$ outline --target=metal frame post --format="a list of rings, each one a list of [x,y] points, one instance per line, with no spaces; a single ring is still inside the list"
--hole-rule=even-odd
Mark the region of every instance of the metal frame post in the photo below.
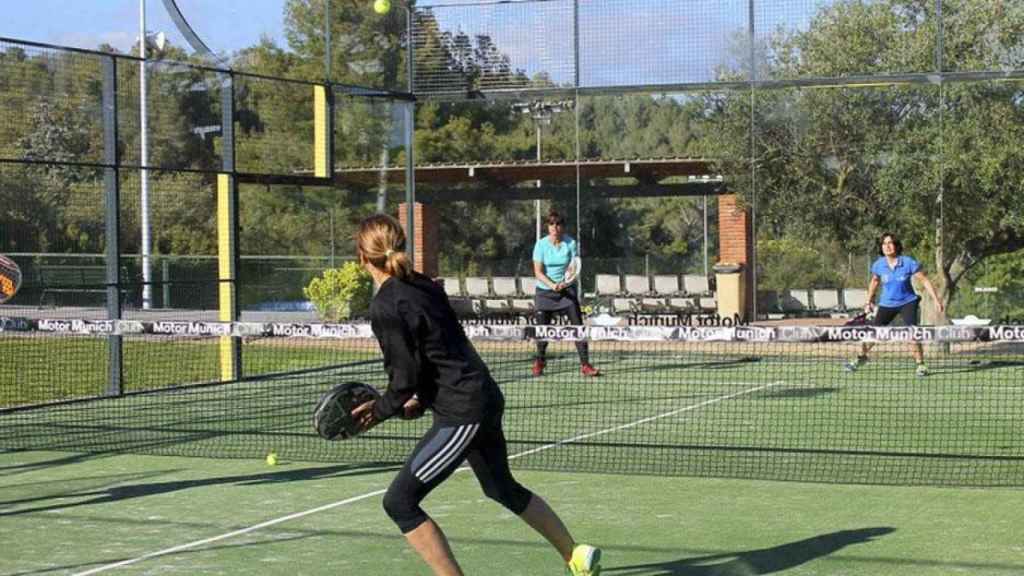
[[[117,62],[114,56],[104,56],[102,62],[102,104],[105,213],[105,237],[106,299],[107,316],[109,320],[119,320],[122,315],[121,303],[120,252],[120,183],[117,153],[118,131],[117,120],[118,116],[117,95]],[[109,335],[108,339],[108,382],[107,395],[118,396],[123,393],[123,338],[119,335]]]

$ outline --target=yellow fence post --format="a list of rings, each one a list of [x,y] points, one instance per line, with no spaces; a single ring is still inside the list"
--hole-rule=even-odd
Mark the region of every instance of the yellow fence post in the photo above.
[[[236,229],[236,215],[235,204],[237,196],[234,192],[235,182],[231,174],[221,172],[218,176],[217,184],[218,278],[219,304],[218,319],[223,322],[230,322],[236,320],[237,301],[236,284],[237,275],[235,250],[237,245],[234,237]],[[239,379],[238,361],[240,355],[238,351],[239,343],[237,338],[230,336],[221,336],[219,353],[221,380],[227,381]]]

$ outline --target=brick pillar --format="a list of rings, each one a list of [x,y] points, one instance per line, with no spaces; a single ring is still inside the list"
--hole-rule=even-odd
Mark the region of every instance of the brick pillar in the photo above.
[[[746,289],[745,308],[745,315],[747,319],[751,319],[753,306],[753,276],[751,267],[753,263],[753,240],[752,224],[749,209],[738,204],[736,194],[727,194],[718,196],[719,224],[719,263],[740,263],[744,265],[743,272]]]
[[[416,202],[414,206],[414,239],[415,251],[414,255],[416,271],[432,278],[438,277],[439,272],[438,261],[439,215],[436,209],[432,206]],[[403,228],[408,232],[407,219],[407,204],[401,203],[398,209],[399,220]]]

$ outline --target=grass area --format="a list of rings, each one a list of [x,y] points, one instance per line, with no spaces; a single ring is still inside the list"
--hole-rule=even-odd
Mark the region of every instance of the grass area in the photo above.
[[[0,389],[0,408],[104,395],[109,385],[110,347],[106,339],[91,337],[52,337],[32,337],[16,336],[0,339],[0,371],[11,371],[4,379],[15,384]],[[191,383],[217,382],[220,378],[220,345],[217,338],[200,338],[179,340],[159,338],[125,338],[123,349],[123,379],[125,392],[151,390]],[[248,376],[329,366],[379,357],[379,349],[360,343],[301,341],[283,345],[279,340],[245,340],[242,348],[243,362]]]

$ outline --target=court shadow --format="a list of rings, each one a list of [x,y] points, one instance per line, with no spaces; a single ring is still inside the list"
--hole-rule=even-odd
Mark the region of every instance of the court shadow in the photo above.
[[[74,496],[76,494],[88,493],[92,490],[97,490],[101,487],[132,482],[136,483],[177,472],[181,469],[168,469],[140,472],[103,474],[90,476],[80,476],[73,478],[63,478],[52,480],[5,484],[0,486],[0,516],[3,508],[53,498]],[[11,493],[19,493],[31,491],[32,497],[16,498],[12,499],[6,494]]]
[[[960,367],[952,368],[943,367],[932,372],[951,373],[971,373],[983,371],[1016,368],[1024,367],[1024,362],[1020,361],[1006,360],[971,360],[965,365]]]
[[[33,471],[39,469],[47,469],[59,466],[74,464],[98,457],[97,455],[85,453],[73,453],[50,459],[9,465],[0,465],[0,476],[5,476]]]
[[[624,576],[634,575],[657,576],[750,576],[777,573],[832,554],[844,547],[867,542],[895,531],[893,527],[875,527],[852,530],[843,530],[769,548],[685,558],[671,561],[625,566],[611,566],[603,568],[602,573]]]
[[[762,361],[759,357],[750,356],[730,359],[684,362],[660,363],[656,362],[644,365],[634,359],[627,362],[594,358],[592,363],[603,372],[601,378],[585,381],[598,383],[610,378],[616,378],[637,374],[655,375],[689,370],[708,371],[730,371],[743,368]],[[579,378],[579,364],[575,357],[569,358],[562,362],[557,358],[549,357],[543,378],[549,381],[557,381],[560,377]],[[513,385],[518,382],[537,380],[530,373],[531,362],[520,362],[516,364],[517,374],[506,374],[492,368],[492,375],[500,386]]]
[[[540,409],[557,408],[571,408],[592,405],[599,406],[611,403],[637,400],[628,398],[617,398],[615,399],[603,398],[598,400],[586,401],[572,401],[548,403],[526,404],[519,404],[505,409],[506,413],[510,413],[518,411],[531,411]],[[706,398],[706,395],[694,394],[685,394],[682,395],[646,396],[642,398],[642,402],[661,402],[665,403],[688,400],[694,401]]]
[[[664,363],[652,362],[648,365],[640,365],[634,360],[630,366],[609,368],[605,374],[617,376],[630,373],[655,373],[667,371],[700,370],[721,370],[726,371],[740,369],[761,362],[761,358],[754,356],[741,357]],[[597,367],[603,367],[599,359],[594,362]]]
[[[73,498],[86,498],[88,499],[65,503],[56,503],[9,511],[0,511],[0,517],[28,514],[115,502],[131,499],[180,491],[199,487],[229,484],[241,486],[249,486],[320,479],[335,477],[349,477],[398,470],[402,463],[390,462],[366,463],[365,464],[341,465],[285,470],[255,474],[217,477],[187,480],[119,485],[99,490],[83,492],[76,492],[42,496],[6,503],[13,504],[43,503],[53,500],[65,500]]]
[[[266,544],[276,544],[307,539],[319,535],[314,532],[305,534],[290,536],[272,537],[263,539],[247,541],[243,543],[197,546],[159,555],[163,557],[181,557],[185,555],[196,553],[208,553],[213,550],[247,549]],[[121,558],[113,558],[72,565],[55,566],[11,573],[6,573],[6,576],[36,576],[57,573],[65,574],[72,571],[76,573],[90,569],[96,569],[101,566],[133,561],[139,559],[136,557],[125,557]]]
[[[833,387],[817,387],[815,388],[798,388],[767,391],[750,394],[747,398],[756,399],[788,399],[811,398],[833,394],[840,389]]]

